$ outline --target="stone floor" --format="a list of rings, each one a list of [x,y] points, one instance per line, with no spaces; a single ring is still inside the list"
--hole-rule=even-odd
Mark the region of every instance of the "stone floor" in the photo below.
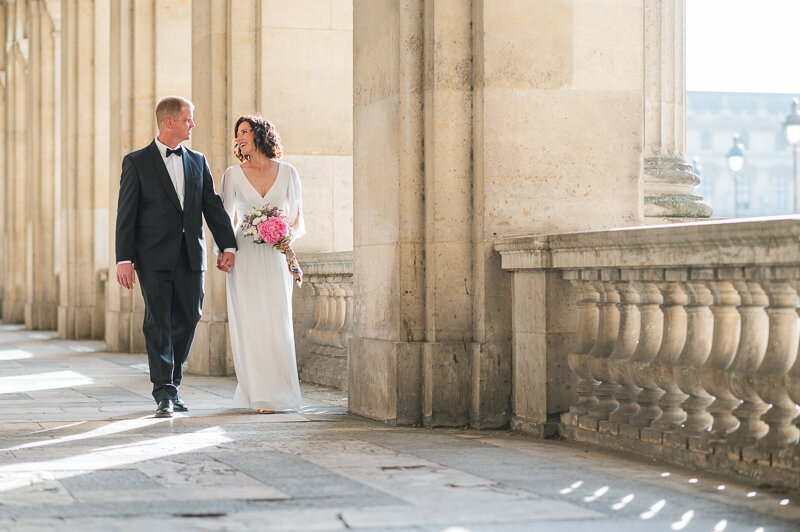
[[[303,385],[304,402],[297,413],[261,415],[232,406],[234,379],[187,376],[181,392],[192,410],[171,419],[154,419],[144,356],[105,353],[101,342],[61,341],[51,332],[27,331],[18,326],[0,324],[0,530],[264,530],[285,531],[370,530],[451,532],[583,530],[800,531],[800,495],[634,459],[560,441],[540,441],[506,431],[436,430],[392,427],[346,414],[346,399],[332,389]]]

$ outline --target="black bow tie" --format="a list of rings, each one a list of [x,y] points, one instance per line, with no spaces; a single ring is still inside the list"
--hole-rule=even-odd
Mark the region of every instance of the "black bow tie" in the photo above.
[[[183,151],[181,147],[177,147],[179,148],[172,150],[174,149],[167,148],[166,151],[166,157],[168,158],[169,156],[174,154],[180,157],[182,157]]]

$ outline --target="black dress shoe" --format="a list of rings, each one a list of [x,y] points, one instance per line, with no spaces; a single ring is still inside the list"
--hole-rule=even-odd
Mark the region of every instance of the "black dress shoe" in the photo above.
[[[174,409],[173,408],[173,401],[169,399],[165,399],[159,402],[154,417],[159,418],[172,417]]]
[[[175,411],[180,412],[184,412],[188,411],[188,407],[186,403],[184,402],[180,396],[177,396],[173,401],[174,412]]]

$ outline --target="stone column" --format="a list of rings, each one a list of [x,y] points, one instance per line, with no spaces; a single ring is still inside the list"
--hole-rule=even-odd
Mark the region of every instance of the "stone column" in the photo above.
[[[108,160],[109,242],[114,243],[121,162],[126,154],[149,144],[157,134],[155,108],[159,99],[168,95],[192,96],[192,53],[191,0],[160,2],[153,0],[111,2],[111,106],[115,114],[114,125],[111,129]],[[141,330],[144,313],[144,305],[139,286],[130,291],[119,286],[115,279],[116,261],[114,245],[110,245],[106,255],[109,272],[106,302],[107,306],[105,339],[109,351],[145,352],[144,339]]]
[[[470,422],[473,379],[480,376],[480,369],[474,366],[473,353],[480,349],[473,341],[473,294],[474,290],[472,228],[472,58],[471,7],[469,2],[424,2],[424,96],[423,107],[425,228],[425,338],[422,367],[423,403],[423,422],[427,425],[464,426]]]
[[[6,202],[7,175],[6,171],[7,149],[7,110],[6,99],[8,78],[6,52],[7,48],[6,39],[6,31],[8,12],[8,6],[6,2],[0,2],[0,15],[4,19],[0,25],[0,66],[0,115],[0,173],[0,205],[4,209],[0,217],[0,251],[2,255],[0,259],[0,318],[5,319],[4,312],[7,287],[7,260],[6,256],[8,249],[7,245]]]
[[[6,6],[6,86],[6,116],[5,183],[4,213],[5,221],[4,257],[5,273],[5,292],[3,301],[2,318],[5,323],[24,323],[26,290],[27,254],[25,249],[28,211],[26,194],[28,168],[27,147],[27,93],[28,89],[27,76],[30,43],[26,30],[27,4],[22,1],[9,1]]]
[[[700,180],[686,161],[685,144],[685,31],[684,0],[644,0],[644,18],[645,22],[644,37],[644,83],[645,99],[643,167],[642,172],[645,223],[652,224],[688,221],[699,218],[710,218],[712,211],[711,207],[691,191],[699,184]]]
[[[389,2],[357,0],[353,3],[354,81],[354,336],[351,342],[349,381],[349,409],[357,414],[398,424],[412,424],[422,421],[421,358],[426,326],[425,285],[425,178],[423,152],[423,2],[419,0],[400,0]]]
[[[57,329],[58,294],[55,270],[56,212],[56,194],[60,170],[61,143],[59,113],[61,71],[60,66],[60,21],[61,3],[38,0],[29,3],[30,14],[31,58],[28,121],[30,135],[40,147],[31,161],[28,183],[31,205],[26,241],[27,256],[30,267],[27,271],[25,321],[27,327],[34,329]]]
[[[255,1],[235,2],[228,0],[194,0],[191,11],[192,31],[192,92],[195,105],[194,119],[197,124],[193,132],[193,148],[205,152],[219,192],[221,178],[226,167],[233,163],[231,151],[232,137],[228,127],[230,107],[254,109],[256,96],[255,75],[255,28],[261,9]],[[205,298],[202,317],[198,325],[187,366],[191,372],[207,375],[232,374],[233,368],[228,336],[225,285],[225,274],[215,269],[216,258],[210,244],[214,240],[206,228],[209,270],[205,273]]]
[[[110,3],[91,0],[69,0],[63,3],[63,49],[64,53],[62,99],[64,150],[62,160],[63,181],[60,198],[65,247],[61,248],[60,297],[58,316],[58,329],[60,336],[67,338],[104,338],[104,277],[106,273],[108,210],[108,131],[110,123],[109,78]]]

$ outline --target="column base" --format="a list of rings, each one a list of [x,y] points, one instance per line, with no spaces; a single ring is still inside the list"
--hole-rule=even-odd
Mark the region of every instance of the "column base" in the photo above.
[[[349,409],[351,413],[397,425],[416,425],[422,423],[422,386],[421,365],[423,345],[421,342],[401,342],[364,338],[351,338],[348,384]]]
[[[110,352],[144,353],[146,350],[142,327],[144,315],[143,311],[139,312],[123,311],[108,311],[105,315],[105,335],[106,349]]]
[[[470,422],[470,413],[472,362],[471,357],[473,349],[471,343],[457,342],[452,343],[436,342],[427,342],[423,347],[422,379],[423,383],[423,424],[427,427],[447,426],[452,427],[467,426]]]
[[[645,222],[652,224],[675,223],[710,218],[712,211],[711,206],[703,202],[703,198],[692,193],[693,189],[700,183],[700,177],[694,173],[692,166],[688,164],[680,157],[672,155],[664,156],[659,155],[644,160],[644,210]]]
[[[229,376],[235,373],[232,354],[230,347],[228,323],[224,321],[201,320],[197,326],[192,345],[186,364],[187,372],[195,375],[212,376]]]

